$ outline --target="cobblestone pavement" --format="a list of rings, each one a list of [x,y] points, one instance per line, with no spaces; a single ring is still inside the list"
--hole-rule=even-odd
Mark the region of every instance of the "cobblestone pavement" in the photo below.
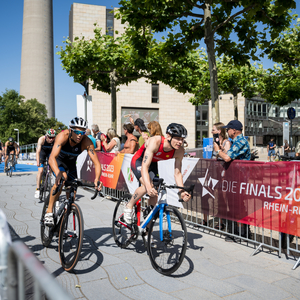
[[[89,200],[91,193],[82,190],[78,191],[79,204],[83,212],[84,218],[84,241],[81,258],[77,265],[74,273],[67,273],[61,267],[57,250],[57,240],[54,239],[49,248],[45,248],[41,245],[39,221],[43,204],[33,197],[35,189],[35,179],[36,173],[16,173],[10,178],[0,173],[0,186],[1,196],[0,207],[4,212],[11,227],[13,240],[20,239],[27,244],[46,268],[71,295],[75,299],[202,299],[299,299],[300,290],[299,277],[300,268],[292,270],[295,261],[277,257],[277,252],[271,253],[261,252],[252,257],[253,247],[234,243],[226,243],[223,238],[197,230],[188,227],[188,249],[182,265],[176,273],[168,277],[159,274],[152,268],[141,238],[127,249],[119,249],[113,241],[111,227],[114,202],[97,197],[95,201]]]

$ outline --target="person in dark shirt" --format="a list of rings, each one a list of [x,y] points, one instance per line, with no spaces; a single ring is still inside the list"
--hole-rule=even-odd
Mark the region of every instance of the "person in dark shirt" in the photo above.
[[[94,148],[93,142],[85,135],[85,131],[87,128],[87,123],[82,117],[76,117],[69,122],[69,129],[62,132],[57,136],[49,160],[50,166],[55,175],[56,179],[50,194],[49,205],[46,212],[44,222],[46,226],[54,226],[53,215],[53,207],[61,192],[61,189],[54,197],[52,194],[59,184],[62,177],[71,181],[77,178],[76,160],[79,154],[86,150],[92,161],[95,167],[95,178],[94,183],[96,189],[101,190],[102,184],[98,187],[98,181],[100,180],[101,172],[101,166]]]

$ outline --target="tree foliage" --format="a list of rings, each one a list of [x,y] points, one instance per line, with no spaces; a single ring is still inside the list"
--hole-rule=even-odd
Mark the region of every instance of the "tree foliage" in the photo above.
[[[292,17],[288,9],[296,8],[296,2],[292,0],[202,0],[185,0],[181,1],[159,0],[120,0],[120,15],[123,23],[127,22],[135,28],[135,32],[149,28],[157,32],[164,32],[166,36],[165,53],[175,60],[187,54],[189,50],[199,48],[199,41],[203,39],[206,44],[209,64],[211,96],[213,107],[214,121],[218,121],[218,85],[216,60],[215,55],[220,56],[224,55],[230,58],[235,65],[246,65],[250,59],[258,61],[257,49],[259,44],[263,55],[270,45],[270,38],[275,39],[290,24]],[[135,41],[135,46],[140,50],[144,45],[140,40],[141,35],[133,35],[132,39]]]
[[[273,69],[268,69],[265,76],[262,77],[259,83],[262,97],[268,100],[268,102],[281,106],[287,105],[292,101],[299,99],[300,91],[300,65],[299,67],[300,57],[299,49],[300,43],[300,19],[298,19],[294,27],[286,28],[278,37],[272,40],[270,47],[267,52],[269,58],[279,63],[279,65],[275,65]]]
[[[2,142],[6,142],[11,135],[16,139],[17,133],[14,129],[19,129],[19,137],[20,145],[34,143],[36,143],[39,137],[43,135],[48,128],[54,128],[60,130],[67,128],[63,123],[59,122],[54,118],[47,118],[47,113],[46,106],[40,103],[35,99],[30,99],[26,101],[23,100],[24,97],[19,95],[17,91],[13,90],[6,90],[0,98],[0,138]]]
[[[63,67],[70,76],[74,78],[74,81],[80,83],[90,78],[93,89],[111,94],[111,82],[110,73],[114,71],[116,86],[125,85],[144,77],[150,83],[156,83],[160,81],[174,88],[178,91],[184,93],[188,92],[193,93],[200,77],[202,76],[201,70],[202,60],[197,51],[191,51],[184,57],[179,58],[176,62],[165,56],[163,52],[163,43],[155,40],[150,32],[145,31],[144,36],[147,42],[144,46],[147,48],[147,54],[143,58],[135,47],[131,38],[133,29],[128,27],[126,33],[116,38],[101,33],[101,28],[95,27],[94,34],[94,38],[87,40],[83,38],[75,38],[73,43],[67,38],[65,42],[65,48],[61,47],[59,53]]]

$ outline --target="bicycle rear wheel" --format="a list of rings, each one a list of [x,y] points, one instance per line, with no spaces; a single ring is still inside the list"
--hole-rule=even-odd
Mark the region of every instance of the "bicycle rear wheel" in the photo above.
[[[130,200],[132,196],[131,194],[125,194],[125,195],[121,197],[119,201],[117,203],[114,211],[112,223],[113,232],[113,236],[115,241],[117,245],[118,246],[122,248],[126,248],[131,242],[137,238],[137,227],[134,223],[130,225],[127,224],[124,219],[123,215],[123,211],[125,207]],[[135,228],[136,230],[133,229]]]
[[[50,195],[51,187],[51,181],[50,174],[47,174],[45,180],[43,193],[43,197],[42,201],[46,201],[44,200]]]
[[[46,213],[48,207],[49,201],[49,195],[45,200],[42,212],[41,220],[40,221],[41,239],[43,246],[48,247],[50,244],[52,240],[54,233],[54,227],[50,227],[45,225],[44,222],[44,217]]]
[[[46,175],[44,170],[43,170],[41,179],[40,184],[40,193],[39,197],[40,201],[43,201],[43,198],[46,198],[42,196],[44,196],[45,185],[45,181]]]
[[[185,256],[187,244],[187,232],[185,223],[181,215],[177,209],[165,206],[162,218],[162,231],[163,239],[160,238],[160,219],[158,211],[150,223],[148,235],[147,249],[151,263],[154,269],[160,273],[165,275],[169,275],[176,271],[180,266]]]
[[[67,210],[63,215],[59,232],[59,242],[58,247],[60,259],[63,269],[70,272],[74,269],[79,259],[83,242],[84,227],[83,222],[83,217],[82,212],[80,208],[77,204],[73,203],[70,208],[69,214],[67,214]]]

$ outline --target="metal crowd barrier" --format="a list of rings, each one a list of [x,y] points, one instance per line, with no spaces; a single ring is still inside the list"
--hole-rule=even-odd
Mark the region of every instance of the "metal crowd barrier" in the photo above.
[[[291,252],[299,254],[299,256],[295,264],[292,269],[295,270],[298,266],[300,263],[300,255],[299,242],[298,237],[295,237],[291,236],[287,234],[287,256],[290,256]],[[291,247],[291,243],[293,238],[295,238],[295,242],[294,247],[295,248]],[[292,237],[292,239],[290,238]]]
[[[281,257],[282,251],[282,244],[281,233],[276,231],[266,229],[254,226],[251,226],[229,220],[211,216],[207,216],[207,220],[203,219],[203,214],[192,210],[183,208],[179,210],[182,214],[187,225],[191,226],[195,229],[202,230],[209,233],[232,237],[234,241],[240,243],[245,242],[248,247],[250,243],[255,248],[251,255],[252,256],[265,248],[274,251],[278,252],[278,256]],[[106,199],[117,201],[126,192],[112,189],[111,188],[103,187],[102,191]],[[297,250],[293,248],[289,248],[289,235],[287,235],[287,251],[296,251],[300,254],[300,249],[298,249],[298,237],[297,240]],[[146,199],[142,199],[141,207],[146,208]],[[295,265],[294,270],[300,263],[300,258]],[[206,226],[204,221],[208,222]]]
[[[23,242],[19,241],[14,241],[9,249],[8,255],[7,274],[7,299],[16,299],[21,300],[30,298],[33,293],[33,299],[69,300],[73,299],[55,280],[53,276],[48,272],[42,264]]]

